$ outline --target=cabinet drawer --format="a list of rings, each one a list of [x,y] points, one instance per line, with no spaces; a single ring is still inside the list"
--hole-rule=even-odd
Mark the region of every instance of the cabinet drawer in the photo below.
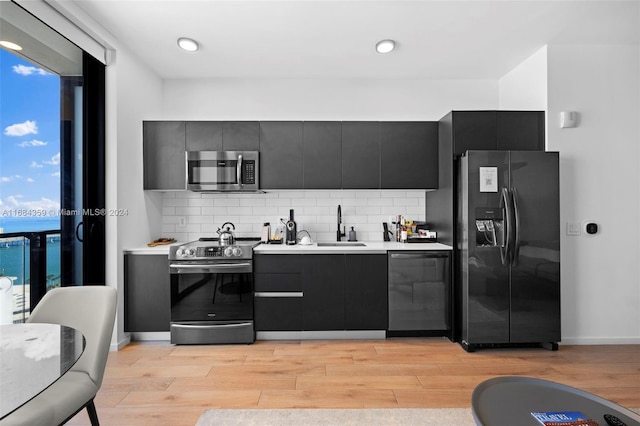
[[[282,255],[256,255],[254,258],[254,271],[257,273],[268,273],[277,274],[298,273],[302,273],[302,255],[292,255],[284,254]]]
[[[302,291],[301,274],[282,274],[258,273],[254,275],[255,292],[297,292]]]
[[[302,309],[303,297],[286,297],[282,298],[274,297],[265,297],[267,298],[256,297],[254,301],[254,322],[256,331],[302,331]]]

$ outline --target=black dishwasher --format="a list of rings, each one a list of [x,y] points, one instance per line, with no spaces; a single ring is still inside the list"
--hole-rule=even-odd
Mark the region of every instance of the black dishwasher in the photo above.
[[[388,336],[392,337],[405,336],[445,336],[451,338],[451,299],[451,257],[449,251],[389,251],[388,256],[388,297],[389,309]]]

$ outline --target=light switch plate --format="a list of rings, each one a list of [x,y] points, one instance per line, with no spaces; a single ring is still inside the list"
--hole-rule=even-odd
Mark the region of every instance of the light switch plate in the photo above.
[[[568,222],[566,223],[567,235],[572,236],[577,236],[581,235],[581,223],[579,222]]]

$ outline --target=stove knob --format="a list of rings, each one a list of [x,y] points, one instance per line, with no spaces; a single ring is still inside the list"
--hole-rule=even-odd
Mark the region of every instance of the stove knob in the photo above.
[[[224,250],[224,256],[227,257],[231,257],[233,254],[233,247],[226,247]]]
[[[233,255],[237,257],[238,257],[242,255],[242,250],[241,248],[236,246],[237,247],[233,247]]]

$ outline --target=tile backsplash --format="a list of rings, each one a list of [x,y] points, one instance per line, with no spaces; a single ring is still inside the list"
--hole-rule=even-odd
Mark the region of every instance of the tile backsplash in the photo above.
[[[302,191],[270,191],[264,194],[212,193],[201,193],[185,191],[165,192],[162,196],[162,237],[174,237],[179,241],[191,241],[203,237],[217,236],[216,231],[224,222],[231,222],[236,226],[236,237],[260,237],[263,223],[270,222],[273,234],[281,219],[288,220],[289,210],[293,209],[298,232],[306,229],[314,241],[335,241],[337,226],[337,206],[341,204],[343,224],[346,228],[347,237],[352,225],[357,234],[357,239],[361,241],[382,241],[383,235],[382,222],[388,222],[400,214],[409,219],[425,221],[425,190],[318,190]]]

